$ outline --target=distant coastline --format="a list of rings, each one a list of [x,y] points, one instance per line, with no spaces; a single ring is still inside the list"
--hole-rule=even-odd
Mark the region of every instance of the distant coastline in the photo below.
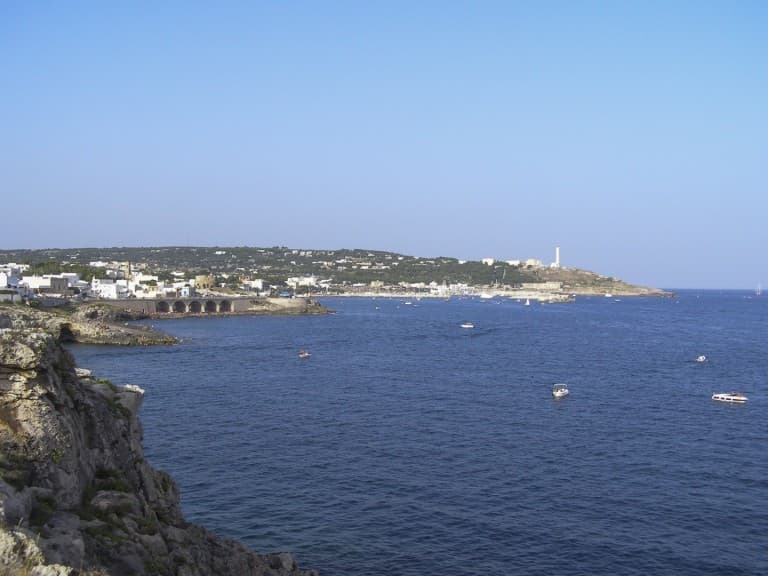
[[[498,295],[504,297],[532,298],[544,301],[568,301],[576,296],[599,295],[644,296],[671,295],[665,291],[628,283],[614,277],[567,266],[560,261],[558,248],[555,261],[549,264],[533,259],[468,261],[450,257],[427,258],[373,250],[310,250],[281,247],[264,248],[248,247],[159,247],[155,248],[96,248],[0,251],[0,299],[16,298],[81,297],[92,299],[157,301],[161,299],[185,302],[189,298],[204,298],[211,300],[298,296],[353,295],[408,297],[438,297]],[[229,312],[207,302],[201,313]],[[3,289],[12,293],[3,297]],[[198,310],[180,310],[186,314]]]
[[[646,288],[634,288],[620,289],[614,292],[608,292],[593,290],[578,290],[566,292],[557,292],[542,290],[493,290],[475,291],[459,294],[444,295],[437,293],[410,291],[395,292],[389,291],[364,290],[335,293],[319,293],[309,295],[313,299],[358,297],[365,298],[414,299],[440,299],[444,300],[455,299],[482,299],[501,298],[517,300],[534,300],[544,302],[572,302],[578,297],[674,297],[676,292]]]

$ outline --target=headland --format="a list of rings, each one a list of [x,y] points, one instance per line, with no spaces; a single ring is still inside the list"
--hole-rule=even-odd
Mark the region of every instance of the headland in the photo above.
[[[257,554],[238,542],[219,537],[204,528],[187,522],[181,512],[177,485],[170,476],[152,467],[144,458],[141,423],[138,416],[144,392],[139,385],[118,386],[75,366],[75,361],[61,343],[67,340],[124,344],[171,343],[175,340],[149,331],[134,332],[107,321],[105,316],[93,315],[93,309],[65,313],[34,310],[25,305],[0,306],[0,574],[50,576],[210,576],[313,576],[317,573],[300,569],[290,553]]]

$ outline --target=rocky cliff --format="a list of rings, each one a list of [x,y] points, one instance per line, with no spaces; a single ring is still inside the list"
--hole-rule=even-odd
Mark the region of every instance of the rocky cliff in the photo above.
[[[143,457],[141,422],[137,416],[144,391],[135,386],[116,386],[76,367],[72,356],[60,345],[61,330],[48,317],[17,308],[0,308],[0,575],[31,574],[42,576],[109,575],[241,575],[308,576],[315,573],[300,570],[289,553],[258,555],[237,542],[223,539],[200,527],[186,522],[181,513],[177,486],[170,476],[151,467]]]

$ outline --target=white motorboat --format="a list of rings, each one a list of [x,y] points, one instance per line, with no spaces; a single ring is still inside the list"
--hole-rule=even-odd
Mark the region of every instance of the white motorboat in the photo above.
[[[311,353],[305,350],[300,350],[298,354],[299,359],[307,359],[311,357]]]
[[[707,361],[707,357],[704,355],[700,355],[696,357],[696,362],[705,362]]]
[[[569,390],[566,384],[562,383],[557,383],[553,385],[552,392],[552,396],[556,399],[565,397],[569,395]]]
[[[465,322],[460,325],[462,328],[469,329],[474,328],[474,324],[471,322]]]
[[[748,399],[743,393],[737,392],[728,392],[726,393],[714,393],[712,396],[712,400],[715,400],[723,402],[736,403],[745,403]]]

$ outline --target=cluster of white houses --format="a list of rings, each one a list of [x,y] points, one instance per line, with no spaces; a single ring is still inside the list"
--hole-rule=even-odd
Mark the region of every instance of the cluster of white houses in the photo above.
[[[107,278],[94,278],[89,282],[82,280],[77,273],[26,275],[29,265],[10,263],[0,266],[0,300],[16,300],[40,298],[70,298],[74,297],[110,299],[137,298],[190,297],[196,295],[197,291],[213,289],[213,276],[197,276],[193,279],[185,279],[183,273],[177,273],[178,279],[168,282],[162,281],[156,275],[141,273],[129,274],[127,278],[118,268],[108,268],[105,274]],[[252,290],[263,290],[263,283],[256,281],[251,283]],[[95,267],[102,263],[91,263]]]
[[[213,276],[196,276],[192,279],[185,279],[183,273],[177,273],[180,279],[169,282],[161,281],[158,276],[141,272],[125,275],[118,266],[107,269],[107,278],[94,278],[89,282],[82,280],[77,273],[26,275],[27,265],[11,263],[0,265],[0,300],[46,299],[81,298],[112,299],[142,298],[182,298],[208,294],[216,290]],[[396,289],[408,292],[417,292],[443,296],[469,293],[470,287],[465,284],[439,285],[435,282],[423,283],[401,283]],[[289,277],[285,283],[294,292],[304,294],[317,294],[328,293],[331,288],[330,280],[321,280],[314,276]],[[346,291],[353,293],[374,293],[386,289],[383,282],[376,281],[348,286]],[[241,288],[246,291],[260,293],[271,290],[269,284],[262,280],[249,280],[242,283]]]
[[[187,279],[185,272],[173,272],[171,281],[160,280],[158,276],[133,268],[129,262],[97,262],[88,263],[91,268],[103,269],[103,278],[94,277],[90,282],[83,280],[75,273],[36,275],[27,273],[29,265],[13,263],[0,264],[0,300],[78,298],[118,299],[135,298],[182,298],[213,293],[217,288],[213,275],[200,275]],[[345,285],[343,292],[350,293],[410,292],[441,297],[472,292],[471,287],[465,284],[411,283],[402,282],[396,286],[386,286],[380,280],[363,284]],[[295,293],[320,295],[334,292],[339,289],[328,279],[319,279],[314,276],[288,277],[284,283]],[[390,267],[387,263],[370,262],[363,259],[344,259],[326,263],[329,268],[345,269],[348,265],[357,269],[385,269]],[[244,291],[260,294],[271,291],[269,284],[259,278],[241,281],[240,288]],[[561,283],[545,282],[519,286],[521,290],[558,291],[561,287]],[[528,260],[504,261],[509,265],[542,267],[541,260]],[[556,247],[555,260],[549,267],[560,268],[560,248]],[[493,266],[495,262],[491,257],[481,261],[488,266]],[[302,254],[311,257],[311,252]]]

